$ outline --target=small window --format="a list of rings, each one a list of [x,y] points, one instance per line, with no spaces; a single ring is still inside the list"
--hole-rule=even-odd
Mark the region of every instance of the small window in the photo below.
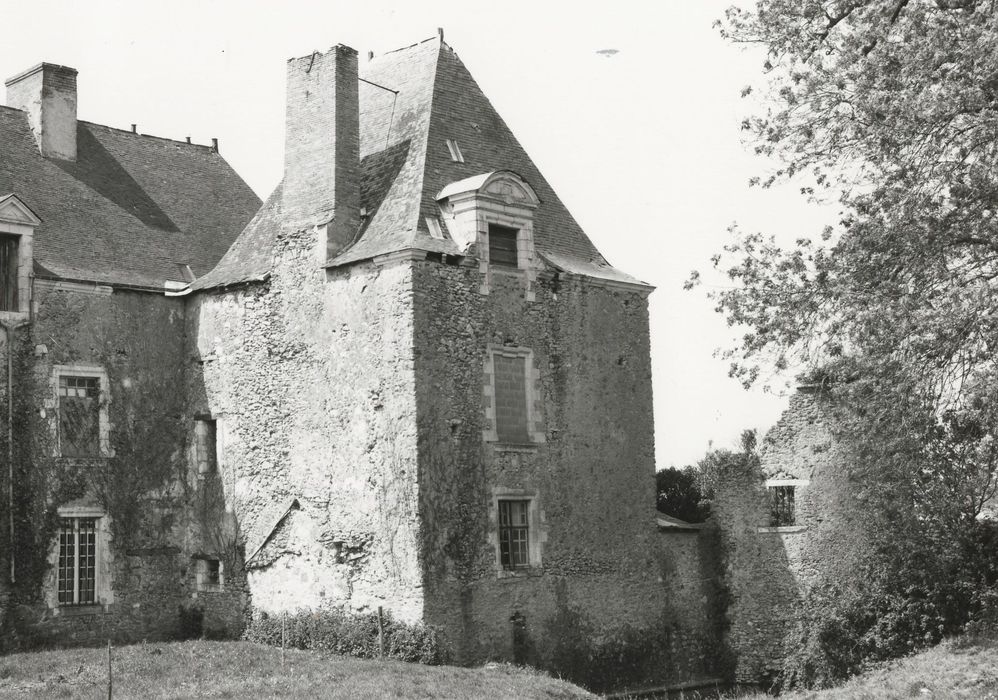
[[[221,560],[214,558],[200,558],[196,560],[196,579],[197,589],[201,591],[220,590],[224,584],[223,567]]]
[[[795,525],[795,487],[791,485],[769,486],[770,508],[770,527],[776,527],[791,526]]]
[[[100,378],[95,376],[83,376],[61,375],[58,378],[58,418],[60,453],[63,457],[95,457],[100,455]]]
[[[517,245],[518,229],[494,224],[489,224],[489,263],[494,266],[518,267],[518,250]]]
[[[195,424],[195,438],[196,456],[199,474],[213,473],[217,471],[217,425],[215,420],[209,419],[196,419]]]
[[[444,234],[440,222],[435,216],[427,216],[425,220],[429,232],[432,238],[439,239],[444,239]]]
[[[96,603],[97,578],[97,537],[96,518],[62,518],[60,522],[58,573],[58,602],[60,606],[84,605]]]
[[[7,311],[18,311],[18,275],[19,237],[14,235],[0,235],[0,310]]]
[[[498,500],[500,564],[504,570],[517,570],[529,568],[530,564],[529,500]]]
[[[456,140],[449,139],[446,141],[452,161],[461,163],[465,162],[458,143]]]

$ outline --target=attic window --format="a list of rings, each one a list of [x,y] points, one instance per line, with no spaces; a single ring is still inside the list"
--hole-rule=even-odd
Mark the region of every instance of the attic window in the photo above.
[[[517,240],[519,231],[513,228],[496,224],[489,224],[489,263],[494,266],[518,267],[518,255]]]
[[[18,248],[19,236],[2,234],[0,238],[0,310],[7,311],[19,311],[18,296],[19,258]]]
[[[429,216],[424,218],[431,237],[437,239],[444,239],[444,234],[439,219],[434,216]]]
[[[458,143],[456,140],[450,139],[446,141],[452,161],[461,163],[465,162]]]

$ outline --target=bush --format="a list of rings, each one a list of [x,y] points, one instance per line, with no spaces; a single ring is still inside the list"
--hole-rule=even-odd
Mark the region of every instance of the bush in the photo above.
[[[378,625],[378,614],[352,615],[339,610],[299,611],[287,615],[283,622],[286,646],[290,648],[324,651],[363,658],[379,658]],[[385,657],[404,661],[435,665],[446,663],[450,659],[441,634],[435,627],[402,622],[385,613],[383,618]],[[280,647],[282,640],[282,617],[264,613],[249,621],[243,639]]]

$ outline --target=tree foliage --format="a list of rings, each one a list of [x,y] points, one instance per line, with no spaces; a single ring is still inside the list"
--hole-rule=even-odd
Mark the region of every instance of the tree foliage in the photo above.
[[[995,0],[758,0],[751,9],[730,8],[719,28],[727,39],[765,49],[762,84],[745,90],[760,106],[742,124],[757,152],[778,162],[776,171],[756,181],[763,187],[795,178],[806,197],[839,202],[839,224],[784,248],[772,237],[733,229],[734,239],[713,262],[731,283],[712,296],[730,324],[746,329],[739,343],[727,351],[733,376],[749,386],[771,368],[806,367],[811,381],[824,383],[850,409],[846,429],[857,450],[850,474],[874,532],[869,567],[850,583],[850,597],[814,588],[814,619],[792,646],[799,654],[790,676],[800,682],[823,681],[868,659],[888,656],[935,639],[965,618],[972,595],[964,588],[981,579],[956,552],[969,551],[979,532],[974,519],[994,492],[998,450],[998,49]],[[694,272],[687,286],[696,286],[700,276]],[[815,672],[826,661],[833,672]]]

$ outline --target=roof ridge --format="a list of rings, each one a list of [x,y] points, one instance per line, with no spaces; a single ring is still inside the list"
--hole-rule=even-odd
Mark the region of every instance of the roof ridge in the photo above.
[[[217,152],[211,145],[195,143],[152,134],[146,134],[85,120],[78,120],[78,123],[82,123],[112,131],[120,132],[124,134],[145,138],[167,141],[185,146],[190,146],[207,150],[211,152]]]
[[[421,40],[409,45],[390,50],[374,56],[376,58],[407,50],[434,40],[438,40],[440,39],[439,35],[435,35],[423,40]],[[441,40],[442,44],[446,43]]]

